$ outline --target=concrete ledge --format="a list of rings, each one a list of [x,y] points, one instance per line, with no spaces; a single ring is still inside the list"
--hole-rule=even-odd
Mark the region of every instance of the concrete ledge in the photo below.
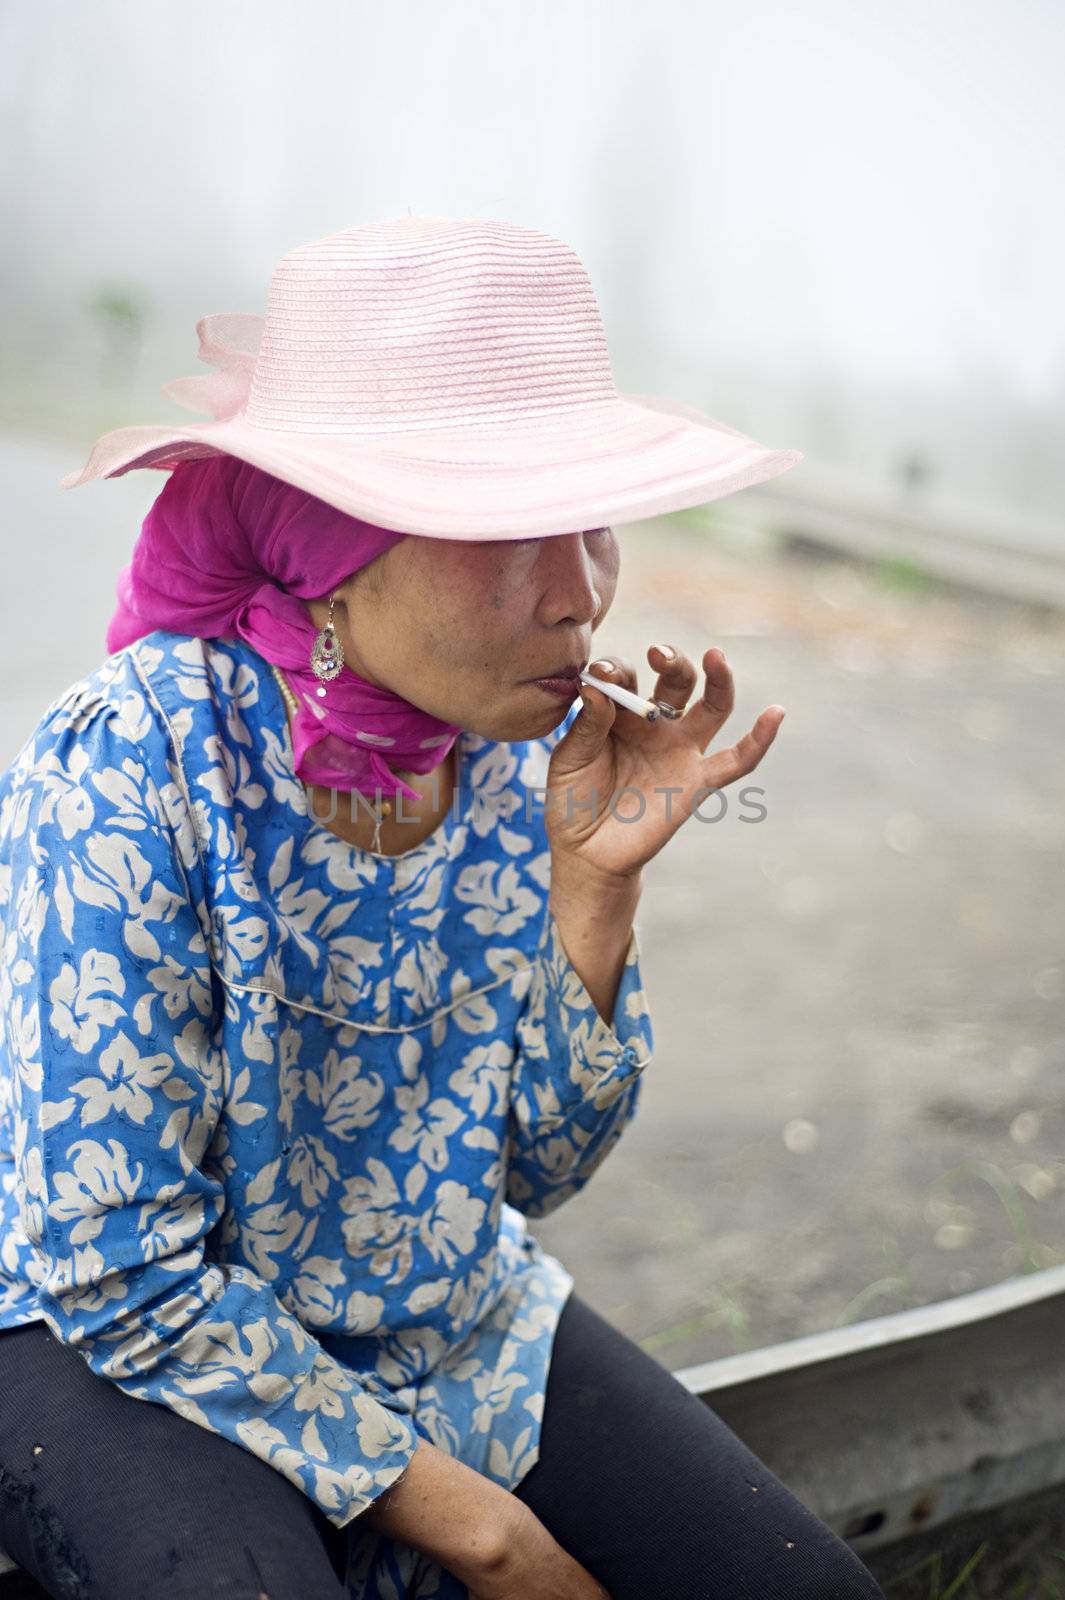
[[[1054,1267],[911,1311],[900,1312],[679,1371],[675,1375],[713,1408],[789,1487],[864,1558],[867,1553],[981,1511],[1002,1510],[1065,1480],[1065,1267]]]

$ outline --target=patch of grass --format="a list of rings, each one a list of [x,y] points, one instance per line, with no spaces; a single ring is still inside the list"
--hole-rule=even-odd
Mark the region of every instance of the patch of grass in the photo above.
[[[706,1296],[709,1303],[706,1309],[671,1324],[637,1341],[641,1348],[651,1354],[657,1349],[710,1328],[726,1326],[731,1334],[735,1353],[742,1353],[749,1348],[750,1318],[734,1294],[720,1286],[714,1286]]]
[[[914,1286],[902,1252],[895,1239],[884,1234],[881,1241],[881,1249],[890,1266],[889,1273],[872,1281],[847,1303],[834,1325],[838,1327],[862,1320],[872,1313],[867,1309],[878,1300],[903,1298],[911,1306],[914,1302]]]
[[[718,526],[719,518],[712,504],[708,504],[684,509],[665,514],[662,519],[673,529],[681,533],[697,536],[705,536],[714,533]]]
[[[966,1557],[955,1557],[963,1563],[953,1575],[943,1573],[947,1558],[941,1550],[934,1551],[891,1577],[875,1573],[885,1594],[893,1600],[1065,1600],[1061,1574],[1049,1563],[1062,1558],[1062,1552],[1051,1549],[1038,1558],[1035,1566],[1004,1579],[990,1541],[984,1541]],[[979,1570],[990,1551],[990,1566]],[[867,1565],[876,1558],[866,1557]]]
[[[934,1552],[893,1578],[880,1581],[886,1595],[895,1591],[904,1583],[913,1583],[925,1567],[929,1568],[929,1588],[922,1593],[930,1600],[963,1600],[963,1596],[974,1594],[969,1581],[990,1547],[985,1541],[968,1559],[955,1577],[947,1581],[945,1586],[942,1572],[943,1556],[941,1551]],[[907,1600],[917,1600],[917,1588],[907,1591]]]
[[[929,594],[936,586],[937,580],[931,572],[919,563],[907,557],[897,556],[872,561],[870,565],[874,581],[881,587],[894,592],[915,595]]]
[[[989,1185],[1000,1202],[1010,1224],[1019,1258],[1019,1269],[1023,1274],[1039,1271],[1042,1266],[1036,1255],[1035,1243],[1023,1201],[1021,1189],[994,1163],[984,1160],[963,1163],[944,1172],[930,1185],[930,1189],[948,1188],[963,1179],[974,1178]]]

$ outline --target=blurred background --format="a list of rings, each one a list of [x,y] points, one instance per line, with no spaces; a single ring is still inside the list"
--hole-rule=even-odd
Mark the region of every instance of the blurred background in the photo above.
[[[1065,1261],[1063,688],[1065,684],[1065,224],[1059,198],[1065,114],[1065,14],[1048,0],[922,4],[552,0],[534,6],[187,0],[181,7],[10,2],[1,8],[4,251],[0,455],[6,490],[0,761],[10,761],[51,699],[101,660],[116,576],[165,477],[151,470],[61,491],[99,432],[124,424],[198,420],[159,393],[163,382],[197,371],[195,321],[209,311],[263,312],[272,267],[289,248],[347,227],[412,211],[507,220],[555,233],[575,248],[597,289],[619,390],[673,397],[806,459],[777,480],[685,514],[621,528],[622,584],[596,642],[633,660],[649,688],[648,645],[668,641],[695,657],[720,643],[737,679],[737,707],[721,741],[734,742],[773,701],[788,715],[759,771],[691,819],[648,870],[638,923],[657,1046],[636,1120],[586,1191],[532,1229],[568,1265],[585,1297],[672,1369],[953,1295]]]

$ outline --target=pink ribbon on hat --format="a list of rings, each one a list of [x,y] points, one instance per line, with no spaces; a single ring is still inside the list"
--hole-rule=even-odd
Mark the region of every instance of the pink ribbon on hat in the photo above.
[[[106,631],[107,651],[115,652],[157,628],[200,637],[241,637],[284,672],[300,704],[292,728],[296,773],[304,782],[372,795],[402,793],[415,802],[421,797],[388,764],[422,775],[437,768],[446,758],[462,729],[425,712],[394,692],[368,682],[345,664],[322,698],[309,658],[318,632],[302,600],[326,598],[336,586],[408,535],[360,520],[228,453],[177,463],[145,518],[129,564],[117,580],[118,604]],[[175,380],[165,387],[174,399],[222,418],[241,408],[247,395],[262,318],[223,313],[199,321],[200,355],[218,368],[208,376]]]
[[[265,321],[264,316],[241,313],[220,313],[203,316],[195,325],[199,340],[198,359],[217,367],[213,373],[175,379],[163,385],[162,390],[178,403],[194,411],[207,412],[217,421],[228,420],[244,407],[247,401]]]

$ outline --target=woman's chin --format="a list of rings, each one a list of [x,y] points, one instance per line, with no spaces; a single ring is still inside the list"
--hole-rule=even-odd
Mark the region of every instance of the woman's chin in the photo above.
[[[530,704],[509,715],[501,715],[489,724],[465,723],[467,730],[499,743],[515,743],[543,737],[553,731],[567,715],[573,700],[580,697],[576,691],[571,699],[550,695],[532,685],[522,685],[533,692],[528,697]]]

